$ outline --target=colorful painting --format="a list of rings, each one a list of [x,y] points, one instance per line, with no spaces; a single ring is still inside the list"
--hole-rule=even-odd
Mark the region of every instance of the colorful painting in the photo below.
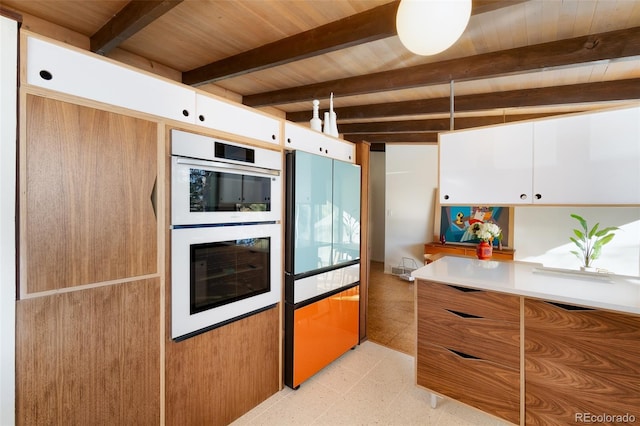
[[[480,241],[474,237],[468,228],[475,223],[480,222],[491,222],[496,224],[501,228],[503,235],[502,243],[504,247],[508,247],[509,242],[510,220],[510,208],[506,207],[476,206],[441,206],[440,229],[440,237],[444,236],[447,243],[463,243],[476,244]],[[498,240],[493,241],[494,246],[498,246]]]

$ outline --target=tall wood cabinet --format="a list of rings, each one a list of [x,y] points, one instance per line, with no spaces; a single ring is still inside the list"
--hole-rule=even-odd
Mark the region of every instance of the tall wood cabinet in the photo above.
[[[156,215],[155,185],[158,172],[158,123],[46,97],[25,93],[22,107],[24,114],[20,150],[20,298],[16,306],[16,424],[32,425],[67,424],[125,424],[156,425],[160,423],[161,333],[161,276],[159,272],[158,240],[159,224]]]
[[[22,55],[20,98],[19,200],[20,206],[20,298],[16,305],[16,418],[19,425],[80,424],[116,424],[137,425],[228,424],[269,397],[281,387],[281,307],[276,307],[181,342],[170,340],[170,325],[170,231],[168,129],[176,126],[230,140],[281,146],[282,120],[249,108],[211,97],[193,88],[152,76],[103,57],[23,32],[21,39]]]

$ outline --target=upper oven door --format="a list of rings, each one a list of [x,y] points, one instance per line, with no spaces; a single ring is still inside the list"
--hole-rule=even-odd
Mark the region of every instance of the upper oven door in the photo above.
[[[281,220],[282,190],[280,172],[276,170],[271,170],[248,166],[172,156],[172,225],[179,225],[237,223],[274,222]]]

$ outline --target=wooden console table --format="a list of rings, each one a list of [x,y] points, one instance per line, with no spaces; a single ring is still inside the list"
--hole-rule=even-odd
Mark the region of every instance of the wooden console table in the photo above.
[[[429,263],[431,258],[435,255],[441,255],[446,254],[470,257],[476,257],[476,249],[475,245],[458,244],[450,243],[441,244],[440,242],[432,242],[424,245],[425,263]],[[501,250],[494,248],[492,258],[496,260],[513,260],[515,251],[514,249],[501,249]]]

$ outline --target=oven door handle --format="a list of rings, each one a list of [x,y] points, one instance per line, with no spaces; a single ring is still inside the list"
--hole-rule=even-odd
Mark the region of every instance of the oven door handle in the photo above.
[[[276,170],[250,166],[226,163],[218,162],[213,162],[188,158],[180,157],[176,157],[176,164],[204,167],[225,169],[234,170],[245,171],[264,174],[274,176],[279,176],[281,171]]]

